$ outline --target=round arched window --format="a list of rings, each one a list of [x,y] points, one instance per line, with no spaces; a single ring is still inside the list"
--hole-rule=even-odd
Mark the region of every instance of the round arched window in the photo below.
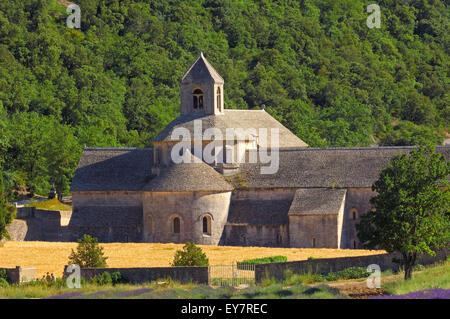
[[[179,234],[180,232],[181,224],[180,226],[181,222],[180,224],[180,219],[179,217],[175,217],[174,219],[173,217],[173,233],[175,234]]]
[[[202,90],[197,88],[193,92],[193,105],[194,109],[203,109],[203,92]]]
[[[221,91],[219,86],[217,89],[217,95],[216,93],[217,99],[217,107],[220,113],[222,111],[221,98]]]
[[[211,217],[209,216],[204,216],[202,220],[203,228],[203,234],[207,235],[211,235]]]

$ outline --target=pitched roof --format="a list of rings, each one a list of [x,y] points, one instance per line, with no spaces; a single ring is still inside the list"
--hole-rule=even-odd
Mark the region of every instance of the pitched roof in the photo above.
[[[279,147],[284,148],[292,148],[307,147],[307,144],[285,127],[269,114],[263,110],[232,110],[224,109],[224,115],[204,115],[192,113],[179,116],[165,127],[157,136],[155,139],[156,142],[167,141],[171,141],[172,132],[177,128],[184,128],[190,131],[192,141],[194,138],[194,121],[198,120],[202,122],[202,132],[210,128],[218,128],[222,133],[225,139],[227,128],[241,128],[244,130],[255,129],[257,133],[260,128],[268,128],[267,134],[271,137],[270,129],[277,128],[279,132]],[[271,145],[270,139],[268,144]]]
[[[269,199],[265,200],[261,199],[241,199],[237,200],[232,200],[230,206],[227,222],[233,224],[233,223],[255,225],[273,225],[288,224],[288,212],[291,204],[291,200],[273,200]]]
[[[374,147],[372,148],[335,148],[319,149],[313,148],[283,149],[279,150],[279,170],[274,174],[261,174],[260,168],[269,164],[253,163],[243,163],[240,167],[240,176],[244,184],[250,188],[351,188],[370,188],[373,182],[377,180],[383,167],[387,166],[391,157],[401,152],[410,152],[414,147]],[[163,169],[160,175],[152,179],[151,168],[154,156],[151,148],[86,148],[83,152],[76,172],[72,182],[71,191],[138,191],[143,190],[178,191],[201,190],[229,191],[232,187],[221,174],[205,163],[181,164],[173,165],[167,169]],[[439,146],[435,148],[450,161],[450,146]]]
[[[410,152],[414,147],[369,147],[365,148],[328,148],[324,149],[312,148],[288,149],[279,151],[279,170],[274,174],[261,174],[260,168],[270,164],[254,163],[243,163],[240,168],[242,181],[250,188],[324,188],[337,187],[370,188],[378,178],[382,168],[388,165],[391,157],[401,152]],[[450,161],[450,146],[437,146],[436,151],[443,154]]]
[[[309,215],[338,214],[340,208],[346,193],[346,189],[316,189],[298,189],[295,193],[288,215]]]
[[[116,205],[112,206],[85,206],[81,209],[73,212],[68,226],[87,227],[139,227],[142,223],[142,207],[138,206],[119,206]]]
[[[148,148],[85,148],[80,159],[71,187],[71,191],[134,191],[141,190],[143,186],[147,183],[151,175],[151,167],[153,155],[152,149]]]
[[[224,82],[223,78],[219,74],[206,59],[201,52],[199,57],[197,59],[189,69],[184,75],[181,80],[181,83],[201,83],[210,82],[219,83],[223,84]]]
[[[161,169],[160,174],[145,185],[142,190],[144,191],[161,192],[170,191],[174,192],[191,191],[232,191],[233,189],[232,185],[227,182],[224,177],[211,167],[202,161],[201,163],[189,163],[171,164],[169,167]]]

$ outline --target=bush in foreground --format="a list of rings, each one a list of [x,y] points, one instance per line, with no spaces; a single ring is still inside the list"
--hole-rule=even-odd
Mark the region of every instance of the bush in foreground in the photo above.
[[[209,261],[207,257],[203,252],[201,248],[197,247],[193,242],[187,242],[183,248],[183,250],[177,250],[175,254],[172,266],[209,266]]]
[[[115,272],[111,274],[108,272],[104,272],[101,274],[97,275],[92,278],[90,282],[93,284],[99,285],[100,286],[111,285],[115,286],[116,284],[123,283],[124,281],[120,272]]]
[[[72,252],[69,258],[69,264],[74,264],[78,265],[82,268],[102,268],[107,266],[106,260],[108,258],[104,256],[103,247],[99,246],[97,238],[95,238],[85,234],[82,239],[78,239],[78,245],[76,253],[72,248]]]

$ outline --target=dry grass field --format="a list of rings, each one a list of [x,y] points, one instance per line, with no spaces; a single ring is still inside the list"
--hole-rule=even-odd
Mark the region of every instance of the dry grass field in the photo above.
[[[67,262],[72,249],[77,248],[77,243],[31,242],[19,242],[9,241],[0,246],[0,267],[12,268],[18,265],[25,267],[36,267],[38,277],[47,272],[53,273],[58,277],[62,276],[63,269]],[[309,257],[320,258],[359,256],[384,253],[384,251],[368,250],[318,249],[280,248],[250,247],[213,246],[200,246],[208,257],[211,265],[229,265],[241,260],[279,255],[287,256],[288,261],[305,260]],[[106,243],[101,245],[104,249],[105,254],[108,258],[107,262],[109,267],[162,267],[169,266],[173,259],[175,251],[182,248],[183,244],[157,244],[135,243]]]

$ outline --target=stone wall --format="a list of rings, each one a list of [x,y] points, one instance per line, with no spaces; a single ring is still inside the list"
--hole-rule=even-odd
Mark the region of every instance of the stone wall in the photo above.
[[[289,247],[289,224],[288,213],[295,191],[291,189],[273,189],[269,190],[262,189],[258,190],[237,190],[232,193],[229,217],[223,236],[220,245],[243,246],[284,247]]]
[[[399,269],[398,264],[392,262],[393,257],[399,258],[399,255],[395,254],[378,254],[380,255],[375,255],[355,257],[331,258],[280,263],[260,264],[255,266],[255,278],[257,283],[259,283],[266,278],[274,278],[278,280],[284,279],[285,273],[288,269],[295,274],[304,274],[310,272],[322,274],[327,274],[332,271],[335,272],[351,267],[366,267],[372,264],[376,264],[379,265],[382,271],[390,269],[395,270]],[[419,264],[426,265],[445,260],[448,254],[448,250],[444,250],[438,253],[437,253],[435,257],[426,255],[420,256],[417,259],[416,263]]]
[[[341,248],[342,242],[342,234],[344,214],[344,210],[346,199],[346,195],[344,195],[340,202],[340,206],[338,211],[327,211],[326,204],[319,213],[311,213],[289,214],[289,225],[290,247],[313,248]]]
[[[6,229],[11,238],[11,240],[16,241],[24,241],[26,237],[28,230],[28,226],[26,221],[24,220],[14,220],[11,224],[6,227]],[[6,239],[1,240],[5,242]]]
[[[289,247],[289,225],[259,225],[237,224],[227,224],[225,227],[224,235],[221,242],[222,245],[237,246],[247,246],[270,247]]]
[[[200,84],[196,83],[182,83],[180,93],[181,103],[180,110],[181,114],[201,113],[208,114],[223,114],[224,107],[223,106],[224,93],[223,90],[223,84],[203,83]],[[200,88],[203,92],[203,109],[193,109],[193,98],[192,93],[196,88]],[[217,87],[220,87],[221,91],[221,106],[222,104],[221,112],[217,109],[216,102],[216,98]]]
[[[293,215],[289,216],[290,247],[309,248],[337,248],[338,240],[338,214],[324,214],[322,215]]]
[[[377,194],[369,188],[351,188],[347,190],[344,212],[343,224],[342,229],[342,239],[341,248],[348,249],[346,248],[355,249],[362,249],[362,245],[359,241],[355,225],[360,222],[360,217],[365,214],[372,209],[370,202],[371,198]],[[355,211],[356,218],[353,220],[353,211]]]
[[[144,195],[143,209],[144,213],[143,220],[144,242],[181,243],[188,241],[193,241],[197,244],[208,245],[218,245],[222,235],[228,214],[231,192],[214,193],[212,192],[149,192]],[[211,220],[211,229],[210,234],[203,234],[203,216],[208,216]],[[176,216],[180,219],[180,233],[175,235],[173,227],[173,221]]]
[[[192,282],[202,284],[208,284],[209,282],[208,267],[154,267],[150,268],[85,268],[81,269],[81,276],[87,280],[90,280],[91,278],[104,272],[108,272],[111,274],[118,271],[126,281],[134,284],[145,283],[170,278],[173,280],[183,283],[188,283]],[[65,267],[64,274],[67,275]]]
[[[103,192],[72,192],[73,208],[73,214],[68,222],[66,215],[62,221],[68,223],[65,241],[74,241],[86,234],[96,237],[101,242],[142,242],[142,193],[134,191],[107,191]]]
[[[6,270],[8,281],[11,284],[26,282],[31,281],[37,279],[36,274],[36,268],[23,268],[19,266],[16,266],[16,268],[0,268],[0,270]]]
[[[67,224],[71,217],[72,211],[63,211],[41,210],[34,207],[23,207],[18,209],[17,219],[12,222],[7,228],[12,240],[17,241],[67,241],[68,237],[68,232],[67,227],[62,227]]]
[[[32,217],[34,217],[34,212],[35,208],[33,207],[20,207],[16,209],[18,210],[17,211],[16,218],[20,219],[24,219]]]

